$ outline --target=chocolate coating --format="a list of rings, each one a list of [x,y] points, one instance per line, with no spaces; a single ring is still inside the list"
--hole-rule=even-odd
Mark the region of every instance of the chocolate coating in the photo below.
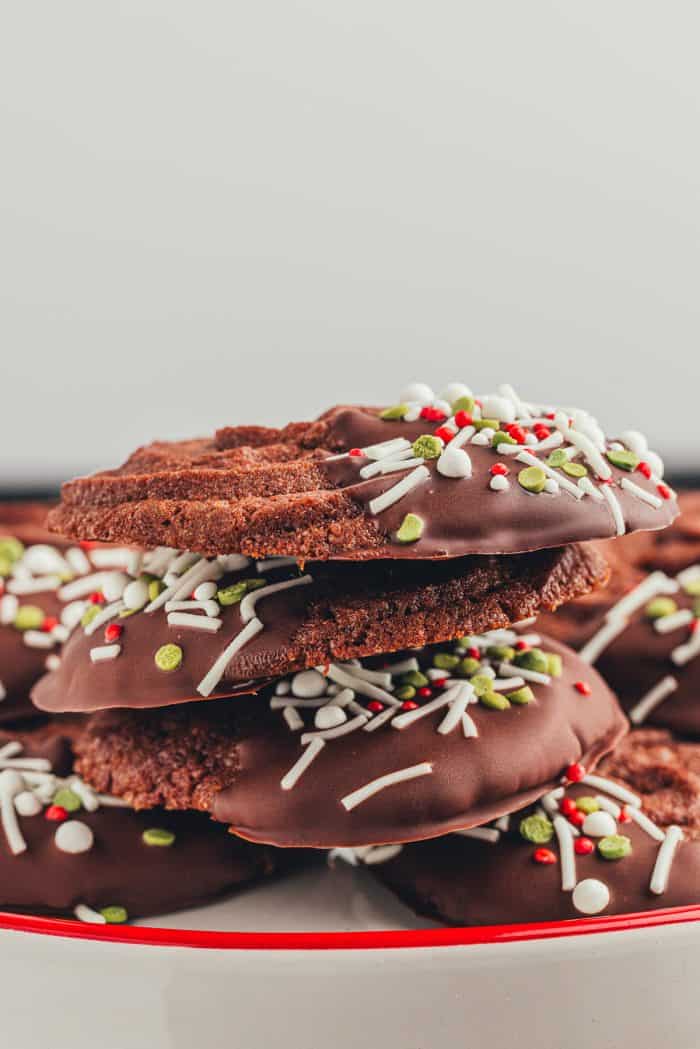
[[[293,788],[284,791],[279,783],[303,753],[298,733],[289,730],[280,710],[271,711],[266,696],[156,711],[122,711],[94,715],[78,746],[80,773],[98,788],[110,790],[137,805],[206,809],[246,839],[283,846],[326,847],[415,840],[482,823],[528,803],[557,781],[565,765],[577,760],[592,768],[622,737],[627,726],[614,698],[599,676],[558,643],[543,638],[542,647],[563,657],[563,674],[548,686],[534,685],[535,702],[498,711],[471,704],[469,711],[478,728],[479,738],[464,739],[460,726],[444,736],[436,731],[446,712],[443,708],[399,732],[388,722],[372,733],[360,729],[328,742]],[[378,777],[423,762],[432,762],[432,774],[385,789],[349,812],[340,799]],[[584,677],[591,685],[591,695],[582,696],[573,685]],[[431,661],[432,652],[421,653],[421,661]]]
[[[421,914],[455,925],[483,925],[580,919],[584,916],[573,906],[571,892],[562,892],[560,864],[539,864],[533,861],[534,845],[520,837],[517,828],[521,814],[515,815],[511,822],[516,829],[503,835],[497,843],[452,836],[405,847],[396,858],[368,869]],[[576,880],[592,878],[605,882],[611,894],[604,914],[623,914],[700,903],[700,842],[684,841],[677,848],[667,889],[662,895],[655,895],[648,888],[659,845],[632,821],[620,825],[620,832],[632,840],[632,853],[617,861],[604,860],[596,851],[588,855],[576,855]],[[590,787],[576,786],[566,792],[572,798],[593,793]],[[558,854],[556,837],[546,846]]]

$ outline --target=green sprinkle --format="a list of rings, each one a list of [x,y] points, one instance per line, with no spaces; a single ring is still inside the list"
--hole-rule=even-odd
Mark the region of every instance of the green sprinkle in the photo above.
[[[554,834],[554,827],[552,822],[544,815],[533,814],[522,819],[519,825],[519,832],[524,839],[534,844],[545,844],[551,841]]]
[[[569,462],[567,454],[563,449],[559,448],[551,452],[547,460],[548,465],[553,468],[562,468],[564,464]]]
[[[0,536],[0,556],[7,559],[10,563],[14,563],[21,558],[24,552],[25,548],[21,541],[14,537],[10,536]]]
[[[452,670],[459,665],[460,661],[459,657],[445,652],[438,652],[433,657],[433,667],[444,670]]]
[[[459,411],[466,411],[469,415],[473,413],[475,406],[475,401],[473,397],[469,396],[462,396],[454,401],[451,406],[453,414],[455,414]]]
[[[692,609],[694,617],[700,618],[700,597],[694,600]]]
[[[424,520],[414,513],[407,513],[404,518],[396,534],[397,540],[402,543],[411,543],[416,541],[421,537],[424,527]]]
[[[119,612],[119,618],[126,618],[135,614],[137,612],[142,610],[140,609],[124,609]],[[84,626],[88,624],[83,623]]]
[[[466,657],[461,659],[455,670],[455,674],[460,677],[469,677],[478,671],[480,664],[479,660],[472,657]]]
[[[163,671],[174,671],[182,664],[183,654],[182,648],[178,645],[171,642],[160,647],[156,652],[154,658],[157,667]]]
[[[537,648],[532,648],[517,653],[513,661],[516,666],[539,673],[547,674],[549,665],[548,657],[543,651]]]
[[[632,847],[630,838],[624,835],[615,834],[601,838],[598,843],[597,848],[600,855],[603,859],[610,860],[617,860],[627,856],[632,852]]]
[[[700,577],[694,579],[690,579],[685,583],[683,585],[683,590],[686,595],[693,597],[700,597]]]
[[[21,605],[18,609],[14,621],[14,626],[21,631],[31,630],[40,628],[45,618],[45,614],[41,608],[31,605]]]
[[[477,697],[480,698],[484,694],[492,690],[492,678],[487,675],[482,674],[478,674],[472,677],[471,677],[469,682],[472,686]]]
[[[437,458],[441,455],[443,448],[443,444],[439,439],[432,435],[422,435],[413,442],[412,448],[414,456],[418,458],[431,459]]]
[[[82,806],[81,798],[72,790],[68,788],[60,788],[53,797],[53,804],[63,807],[69,813],[73,813],[79,811]]]
[[[561,465],[563,472],[573,477],[580,478],[587,475],[588,471],[585,465],[567,460],[567,462]]]
[[[424,687],[429,683],[427,677],[419,671],[410,671],[403,674],[399,679],[402,686],[409,685],[415,687],[415,688]]]
[[[149,846],[166,847],[173,845],[175,839],[175,834],[170,830],[162,828],[149,828],[143,831],[142,837],[143,843]]]
[[[0,555],[0,577],[6,578],[11,574],[13,563],[9,558],[1,554]]]
[[[148,584],[148,593],[149,601],[154,601],[165,588],[165,584],[160,580],[151,580]]]
[[[560,677],[563,672],[563,665],[561,656],[554,653],[544,653],[547,661],[547,669],[545,672],[552,677]]]
[[[645,616],[650,619],[654,620],[663,618],[674,613],[679,609],[673,598],[661,596],[653,599],[645,607]]]
[[[632,452],[626,449],[608,450],[606,454],[608,459],[612,465],[630,472],[636,469],[640,461],[638,457]]]
[[[524,686],[514,691],[506,694],[509,701],[517,705],[527,705],[535,700],[535,696],[533,690],[528,686]]]
[[[533,493],[539,493],[543,491],[546,483],[547,478],[545,472],[540,467],[530,466],[521,470],[518,475],[518,483],[527,491]]]
[[[481,418],[483,419],[474,420],[473,425],[477,431],[488,428],[493,429],[494,431],[498,430],[500,424],[498,419],[488,418]]]
[[[380,414],[381,419],[389,421],[402,420],[408,410],[408,406],[405,404],[397,404],[397,405],[386,408]]]
[[[124,907],[117,905],[113,905],[102,908],[99,912],[108,924],[124,924],[128,919],[128,912]]]
[[[83,627],[87,627],[99,613],[102,607],[96,604],[88,606],[88,607],[83,614],[80,621]]]
[[[487,657],[492,660],[497,660],[501,662],[511,662],[514,658],[516,654],[516,650],[510,646],[506,645],[491,645],[486,650]]]
[[[503,443],[513,445],[518,442],[509,434],[499,430],[493,436],[491,440],[492,447],[497,447]]]
[[[584,796],[577,798],[575,803],[578,810],[586,814],[589,814],[600,810],[600,805],[594,797],[590,796]]]
[[[239,603],[246,594],[251,591],[267,585],[267,580],[254,578],[252,579],[240,580],[224,588],[218,590],[216,596],[219,603],[225,607]]]
[[[507,698],[503,694],[493,691],[487,691],[479,696],[479,702],[484,706],[490,709],[502,711],[509,708],[511,704]]]
[[[408,684],[399,688],[393,693],[396,698],[404,701],[413,699],[416,694],[416,688]]]

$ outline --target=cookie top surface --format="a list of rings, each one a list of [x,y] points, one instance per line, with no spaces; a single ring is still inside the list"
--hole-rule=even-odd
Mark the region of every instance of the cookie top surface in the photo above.
[[[99,789],[108,789],[137,805],[203,809],[247,839],[279,845],[319,847],[414,840],[481,823],[525,804],[557,781],[568,763],[579,761],[592,768],[625,732],[625,721],[615,700],[599,676],[558,643],[536,637],[519,638],[511,631],[412,653],[382,669],[381,660],[301,673],[255,697],[151,711],[111,711],[94,715],[78,745],[80,773]]]
[[[569,785],[562,796],[548,795],[549,815],[541,807],[534,819],[532,809],[513,815],[503,829],[483,828],[480,838],[452,835],[429,842],[406,846],[382,864],[382,853],[363,849],[359,858],[370,863],[373,873],[422,913],[450,924],[503,924],[584,918],[591,915],[633,913],[700,902],[700,842],[684,840],[678,826],[664,830],[647,819],[635,804],[624,804],[619,797],[619,784],[595,776],[593,782]]]
[[[420,384],[413,384],[398,404],[385,408],[337,406],[312,423],[292,423],[278,430],[255,427],[230,427],[219,430],[211,441],[159,442],[140,449],[120,468],[66,483],[61,504],[52,514],[52,525],[64,534],[151,546],[161,543],[211,554],[238,551],[252,556],[287,555],[310,559],[441,558],[478,554],[511,554],[668,526],[677,514],[675,494],[663,483],[663,464],[639,432],[621,430],[614,440],[606,437],[593,417],[584,412],[522,402],[509,386],[497,394],[475,398],[463,384],[452,384],[445,401]]]
[[[19,733],[0,733],[0,794],[13,799],[0,827],[0,907],[4,910],[50,913],[100,922],[147,916],[193,906],[268,874],[274,867],[274,852],[236,839],[201,813],[176,813],[159,810],[136,812],[113,798],[98,795],[72,774],[72,741],[80,732],[79,725],[62,723]]]
[[[145,555],[134,578],[121,570],[108,577],[101,573],[95,577],[94,587],[104,586],[111,600],[99,592],[100,603],[86,605],[63,651],[59,667],[40,681],[31,694],[38,707],[51,712],[84,711],[114,707],[152,707],[254,691],[271,678],[324,663],[397,650],[507,626],[606,582],[607,564],[591,548],[576,546],[509,558],[473,557],[439,562],[312,563],[300,568],[281,559],[256,563],[239,556],[210,560],[160,549]],[[221,658],[247,631],[250,637],[222,663]]]

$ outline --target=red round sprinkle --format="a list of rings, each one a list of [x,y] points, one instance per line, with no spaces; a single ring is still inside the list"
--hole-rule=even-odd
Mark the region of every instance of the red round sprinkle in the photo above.
[[[544,417],[554,421],[555,417],[555,412],[547,412],[549,413],[544,413]]]
[[[422,698],[427,698],[431,696],[432,692],[431,688],[427,687],[428,686],[424,686],[418,689],[417,694]]]
[[[581,828],[585,820],[586,816],[585,813],[575,808],[575,811],[568,815],[569,821],[575,826]]]
[[[53,616],[46,616],[42,624],[41,629],[45,632],[49,632],[53,630],[59,623],[58,617]]]
[[[533,426],[533,431],[538,440],[543,440],[551,436],[551,431],[549,427],[542,423],[538,423]]]
[[[434,436],[439,437],[446,445],[450,442],[455,435],[454,431],[445,426],[442,426],[435,430]]]
[[[657,485],[657,490],[659,494],[663,499],[667,500],[671,499],[672,495],[670,488],[666,485],[662,483]]]
[[[464,410],[460,410],[455,415],[455,423],[461,428],[471,425],[473,421],[472,415]]]
[[[110,624],[106,626],[104,633],[105,642],[114,642],[120,637],[123,631],[123,626],[119,624]]]
[[[525,651],[529,650],[530,646],[526,641],[521,639],[516,642],[514,646],[517,651]]]
[[[540,847],[533,851],[533,860],[538,863],[548,865],[556,863],[557,861],[555,853],[551,849]]]
[[[431,406],[426,406],[421,409],[420,417],[430,421],[435,421],[440,422],[446,419],[446,414],[441,410]]]
[[[480,651],[478,647],[473,646],[466,649],[466,654],[471,658],[476,659],[480,659],[481,655]]]
[[[650,465],[644,461],[640,461],[635,469],[642,474],[645,478],[650,479],[652,471]]]
[[[97,543],[94,541],[83,540],[79,542],[79,546],[84,550],[90,550],[96,547]]]
[[[575,801],[567,796],[561,799],[559,806],[560,811],[566,816],[570,816],[574,812],[578,811]]]
[[[354,456],[363,456],[363,451],[359,448],[353,448],[349,450],[349,455]]]
[[[574,686],[579,693],[586,696],[591,694],[591,687],[588,682],[581,680],[576,682]]]
[[[95,604],[100,604],[104,603],[104,596],[100,591],[96,591],[89,594],[89,599],[90,603]]]
[[[575,839],[574,844],[574,850],[577,855],[587,855],[593,852],[595,848],[593,841],[589,838],[582,836]]]
[[[401,708],[402,710],[407,711],[414,710],[418,708],[418,704],[412,700],[407,700],[402,703]]]
[[[439,678],[435,678],[431,680],[431,684],[433,688],[440,688],[445,687],[445,685],[448,680],[447,675]]]
[[[513,439],[519,444],[524,444],[526,439],[526,435],[525,431],[522,427],[515,425],[511,425],[508,432]]]
[[[618,823],[626,823],[631,821],[631,817],[630,817],[626,807],[622,806],[620,810],[620,814],[618,818]]]
[[[381,712],[384,708],[383,703],[378,700],[371,700],[367,705],[368,710],[373,713],[377,713]]]
[[[59,822],[66,820],[68,816],[67,810],[63,806],[57,805],[50,805],[46,810],[44,815],[47,820]]]
[[[586,773],[584,766],[579,763],[572,763],[565,769],[565,778],[572,782],[578,782],[582,780]]]
[[[700,618],[695,618],[690,626],[690,633],[693,634],[697,633],[700,628]]]
[[[496,475],[507,475],[509,472],[508,467],[504,464],[499,462],[494,464],[490,468],[490,473],[495,476]]]

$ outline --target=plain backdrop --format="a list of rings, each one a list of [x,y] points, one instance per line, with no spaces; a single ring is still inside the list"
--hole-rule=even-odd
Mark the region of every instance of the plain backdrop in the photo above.
[[[284,423],[339,401],[391,402],[407,379],[463,380],[482,392],[508,380],[527,396],[590,406],[613,431],[619,423],[644,429],[675,468],[694,468],[698,452],[700,217],[700,9],[696,2],[504,2],[380,0],[264,0],[5,3],[0,9],[0,347],[3,396],[0,411],[0,485],[40,483],[117,460],[147,439],[199,434],[233,422]]]

